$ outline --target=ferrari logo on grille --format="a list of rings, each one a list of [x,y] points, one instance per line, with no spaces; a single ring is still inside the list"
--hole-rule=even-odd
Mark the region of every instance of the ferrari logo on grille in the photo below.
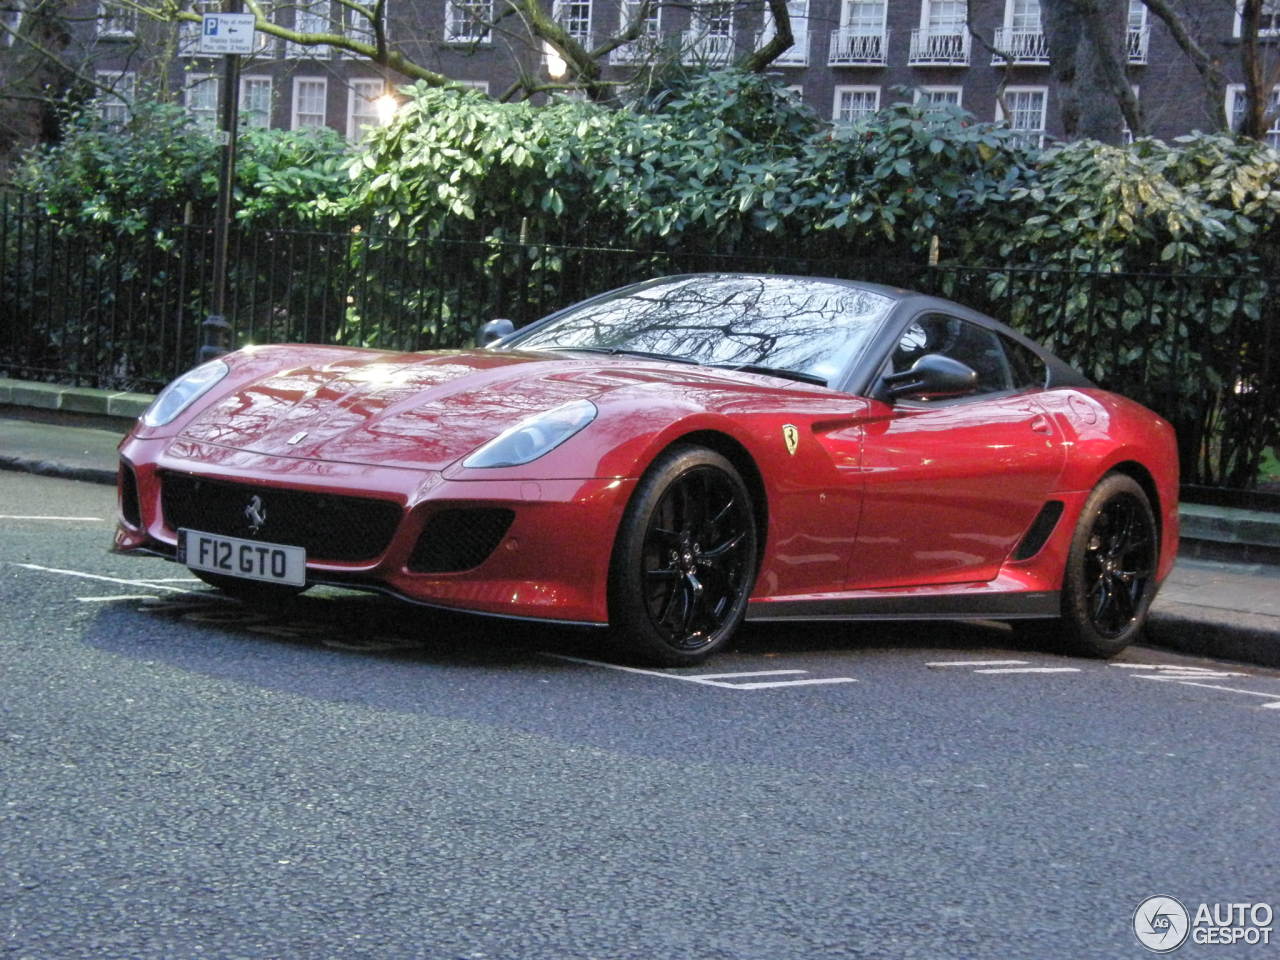
[[[782,428],[783,439],[789,454],[794,455],[797,449],[799,440],[799,432],[796,426],[789,424],[784,424]]]
[[[254,494],[243,512],[248,524],[250,534],[257,534],[266,522],[266,512],[265,507],[260,496]]]

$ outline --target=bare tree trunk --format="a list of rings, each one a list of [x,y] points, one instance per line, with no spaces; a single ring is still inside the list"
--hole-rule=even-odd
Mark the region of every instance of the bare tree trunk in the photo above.
[[[1180,47],[1201,76],[1204,88],[1206,116],[1213,127],[1218,130],[1230,129],[1225,107],[1226,81],[1221,62],[1206,51],[1189,32],[1178,13],[1172,8],[1167,0],[1143,0],[1148,9],[1165,24]]]
[[[1042,0],[1042,15],[1053,75],[1059,95],[1059,109],[1065,140],[1092,139],[1119,145],[1126,124],[1135,136],[1143,135],[1145,129],[1139,106],[1126,77],[1124,67],[1127,9],[1122,0]]]

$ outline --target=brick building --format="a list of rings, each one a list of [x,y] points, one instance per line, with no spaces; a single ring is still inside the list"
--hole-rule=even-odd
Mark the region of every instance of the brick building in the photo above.
[[[1050,75],[1039,0],[972,0],[972,24],[984,42],[975,42],[966,28],[966,0],[789,0],[795,43],[769,70],[822,116],[844,124],[895,100],[925,97],[955,103],[983,119],[1004,119],[1036,143],[1059,132],[1058,101]],[[353,138],[376,117],[374,102],[391,80],[379,67],[326,47],[302,47],[260,34],[257,53],[243,62],[240,106],[246,122],[288,128],[326,124]],[[556,69],[556,58],[525,37],[485,29],[495,0],[388,0],[388,41],[418,63],[496,94],[506,89],[523,70],[544,76]],[[88,58],[102,83],[117,92],[118,100],[105,99],[101,109],[109,115],[145,87],[179,98],[196,117],[214,122],[222,63],[196,54],[196,25],[171,26],[139,23],[135,16],[100,5]],[[706,2],[658,7],[650,17],[643,38],[610,54],[608,72],[619,77],[655,56],[679,56],[687,62],[715,64],[731,61],[768,38],[771,30],[762,0],[741,0],[730,4]],[[1123,39],[1129,79],[1139,98],[1152,135],[1165,138],[1212,127],[1198,75],[1163,23],[1152,18],[1141,0],[1131,0]],[[1240,17],[1229,0],[1186,0],[1186,14],[1201,44],[1221,57],[1230,81],[1225,107],[1233,123],[1243,109],[1239,48]],[[559,22],[587,45],[616,31],[635,10],[635,0],[559,0]],[[326,0],[274,6],[276,22],[301,30],[370,35],[370,23]],[[1264,18],[1263,37],[1280,39],[1280,2]],[[1280,122],[1268,139],[1280,146]]]

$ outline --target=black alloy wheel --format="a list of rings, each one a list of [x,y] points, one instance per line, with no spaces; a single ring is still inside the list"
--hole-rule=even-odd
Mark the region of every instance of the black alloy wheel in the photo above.
[[[1043,636],[1046,632],[1066,650],[1090,656],[1111,657],[1135,641],[1144,626],[1157,586],[1155,577],[1159,554],[1159,541],[1156,520],[1147,494],[1133,478],[1115,472],[1104,477],[1088,498],[1076,526],[1064,574],[1061,619],[1049,622],[1030,621],[1020,626],[1020,632]]]
[[[693,665],[725,645],[743,618],[756,573],[757,549],[755,517],[748,491],[736,468],[724,457],[703,447],[676,447],[659,457],[638,485],[623,520],[614,552],[610,583],[611,626],[616,640],[626,653],[667,666]]]

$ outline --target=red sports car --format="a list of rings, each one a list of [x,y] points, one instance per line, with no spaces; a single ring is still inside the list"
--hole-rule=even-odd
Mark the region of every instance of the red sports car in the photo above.
[[[246,600],[275,599],[320,583],[382,591],[412,602],[482,614],[590,625],[635,657],[668,665],[695,664],[726,644],[742,620],[1004,618],[1084,654],[1111,656],[1133,640],[1175,556],[1178,535],[1176,450],[1171,425],[1140,405],[1098,388],[1033,342],[986,316],[941,299],[868,283],[784,276],[692,275],[653,280],[593,297],[477,349],[412,354],[309,344],[248,347],[197,367],[166,387],[121,446],[117,550],[175,558],[210,583]]]

